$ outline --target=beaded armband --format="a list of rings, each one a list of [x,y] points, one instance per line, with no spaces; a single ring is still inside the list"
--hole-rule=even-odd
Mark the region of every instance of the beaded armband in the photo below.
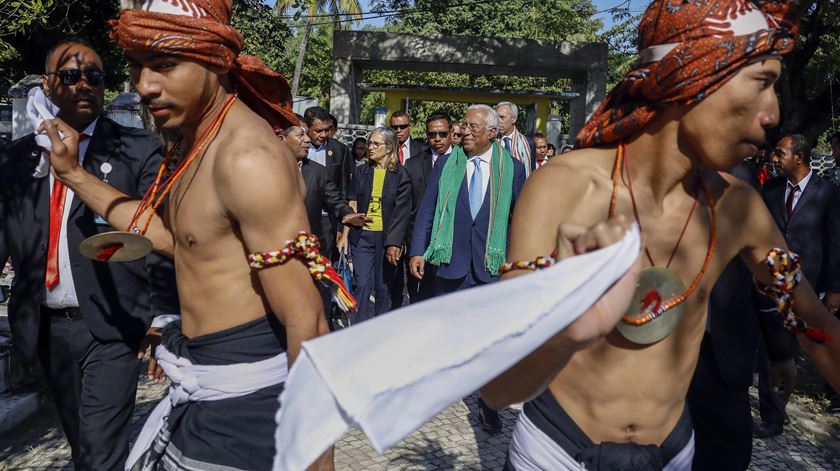
[[[254,269],[260,270],[284,264],[290,259],[295,258],[302,260],[306,264],[313,279],[331,290],[334,300],[342,310],[346,312],[357,309],[357,302],[344,284],[341,278],[332,267],[330,260],[320,254],[318,239],[312,234],[300,231],[294,240],[287,241],[286,246],[278,251],[263,252],[249,254],[247,258],[250,266]]]
[[[820,343],[833,341],[832,337],[827,334],[827,332],[809,327],[803,320],[794,314],[793,310],[794,298],[793,291],[801,282],[802,274],[798,254],[778,248],[774,248],[769,252],[766,260],[772,281],[771,285],[765,285],[755,280],[756,285],[760,292],[768,296],[775,302],[777,310],[782,317],[785,327],[792,332],[801,333],[816,342]]]
[[[501,275],[514,270],[525,270],[532,271],[549,268],[556,263],[555,254],[551,256],[541,256],[532,261],[525,261],[507,262],[501,265],[499,271]]]

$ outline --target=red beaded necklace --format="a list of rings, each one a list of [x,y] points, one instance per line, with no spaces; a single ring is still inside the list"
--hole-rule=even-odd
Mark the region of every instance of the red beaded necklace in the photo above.
[[[702,175],[698,173],[698,178],[706,196],[710,214],[711,225],[710,232],[710,240],[703,266],[691,284],[684,293],[665,302],[660,301],[659,305],[639,317],[632,317],[625,315],[622,321],[628,324],[636,326],[647,324],[671,309],[683,303],[696,289],[706,272],[712,260],[716,243],[716,220],[715,203],[710,191]],[[616,161],[613,176],[613,190],[610,204],[609,215],[612,219],[615,215],[618,190],[622,172],[627,166],[626,151],[626,144],[622,142],[618,145]],[[669,267],[684,235],[698,202],[697,194],[695,194],[694,203],[684,226],[665,268]],[[628,186],[635,218],[642,232],[642,226],[632,186],[629,167],[627,173]],[[656,267],[649,250],[646,245],[645,253],[652,266]],[[643,304],[648,304],[649,300],[643,299]]]

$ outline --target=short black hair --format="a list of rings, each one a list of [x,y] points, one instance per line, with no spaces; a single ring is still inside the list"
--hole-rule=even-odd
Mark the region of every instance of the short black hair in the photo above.
[[[429,115],[426,119],[426,125],[433,121],[440,120],[446,120],[451,128],[452,120],[449,114],[443,111],[437,111]]]
[[[837,141],[839,145],[840,143],[840,131],[833,133],[829,139],[829,144],[831,144]]]
[[[325,122],[330,122],[332,118],[328,111],[321,107],[315,106],[307,109],[304,113],[304,120],[308,127],[312,127],[315,119]]]
[[[543,134],[539,132],[535,132],[537,133],[534,133],[533,138],[539,138],[546,139],[546,136]]]
[[[338,124],[338,120],[337,119],[333,114],[329,114],[329,117],[333,124],[333,128],[337,128]]]
[[[800,154],[805,164],[810,164],[812,147],[808,141],[803,135],[799,134],[793,134],[786,137],[791,138],[791,148],[794,155]]]
[[[554,150],[556,153],[556,149],[554,145],[550,143],[548,145],[548,149]]]
[[[44,70],[45,74],[50,73],[49,67],[52,58],[56,51],[64,46],[71,45],[81,45],[91,49],[100,61],[101,63],[101,58],[91,43],[83,38],[74,36],[60,40],[51,47],[46,53]]]
[[[389,119],[389,123],[395,118],[404,117],[410,120],[409,114],[402,110],[397,110],[392,113]]]
[[[363,137],[358,137],[354,140],[353,145],[354,149],[356,145],[360,142],[367,144],[367,139]]]

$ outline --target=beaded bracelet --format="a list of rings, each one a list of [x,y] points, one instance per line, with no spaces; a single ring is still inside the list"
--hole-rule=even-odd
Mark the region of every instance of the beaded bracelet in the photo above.
[[[501,265],[499,271],[501,275],[514,270],[523,270],[534,271],[548,268],[556,263],[555,254],[550,255],[552,256],[540,256],[532,261],[525,261],[507,262]]]
[[[332,266],[330,260],[320,254],[318,238],[312,234],[301,231],[293,240],[287,241],[286,246],[278,251],[260,252],[249,254],[247,258],[250,266],[255,269],[260,270],[284,264],[292,258],[298,258],[305,262],[313,279],[330,289],[337,304],[345,312],[357,309],[357,302]]]
[[[769,297],[775,302],[778,313],[782,316],[785,327],[793,333],[802,333],[814,341],[820,343],[834,341],[827,332],[809,327],[806,323],[793,312],[794,296],[793,292],[800,283],[802,278],[801,268],[798,254],[778,248],[774,248],[769,252],[766,260],[772,281],[771,285],[764,285],[755,279],[755,283],[759,291]]]

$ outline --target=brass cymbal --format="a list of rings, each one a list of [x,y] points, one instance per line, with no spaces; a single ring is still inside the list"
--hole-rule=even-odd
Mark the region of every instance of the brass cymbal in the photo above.
[[[679,277],[668,269],[659,267],[650,267],[642,269],[636,291],[625,315],[635,318],[642,315],[643,307],[650,310],[684,293],[685,285]],[[633,343],[645,345],[657,342],[668,336],[676,327],[684,314],[685,306],[683,302],[649,322],[639,326],[628,324],[622,320],[617,324],[617,329],[622,335]]]
[[[143,236],[129,232],[121,231],[112,231],[95,235],[87,238],[80,245],[79,250],[84,256],[93,260],[112,262],[127,262],[136,260],[144,257],[152,251],[153,244],[149,239]]]

